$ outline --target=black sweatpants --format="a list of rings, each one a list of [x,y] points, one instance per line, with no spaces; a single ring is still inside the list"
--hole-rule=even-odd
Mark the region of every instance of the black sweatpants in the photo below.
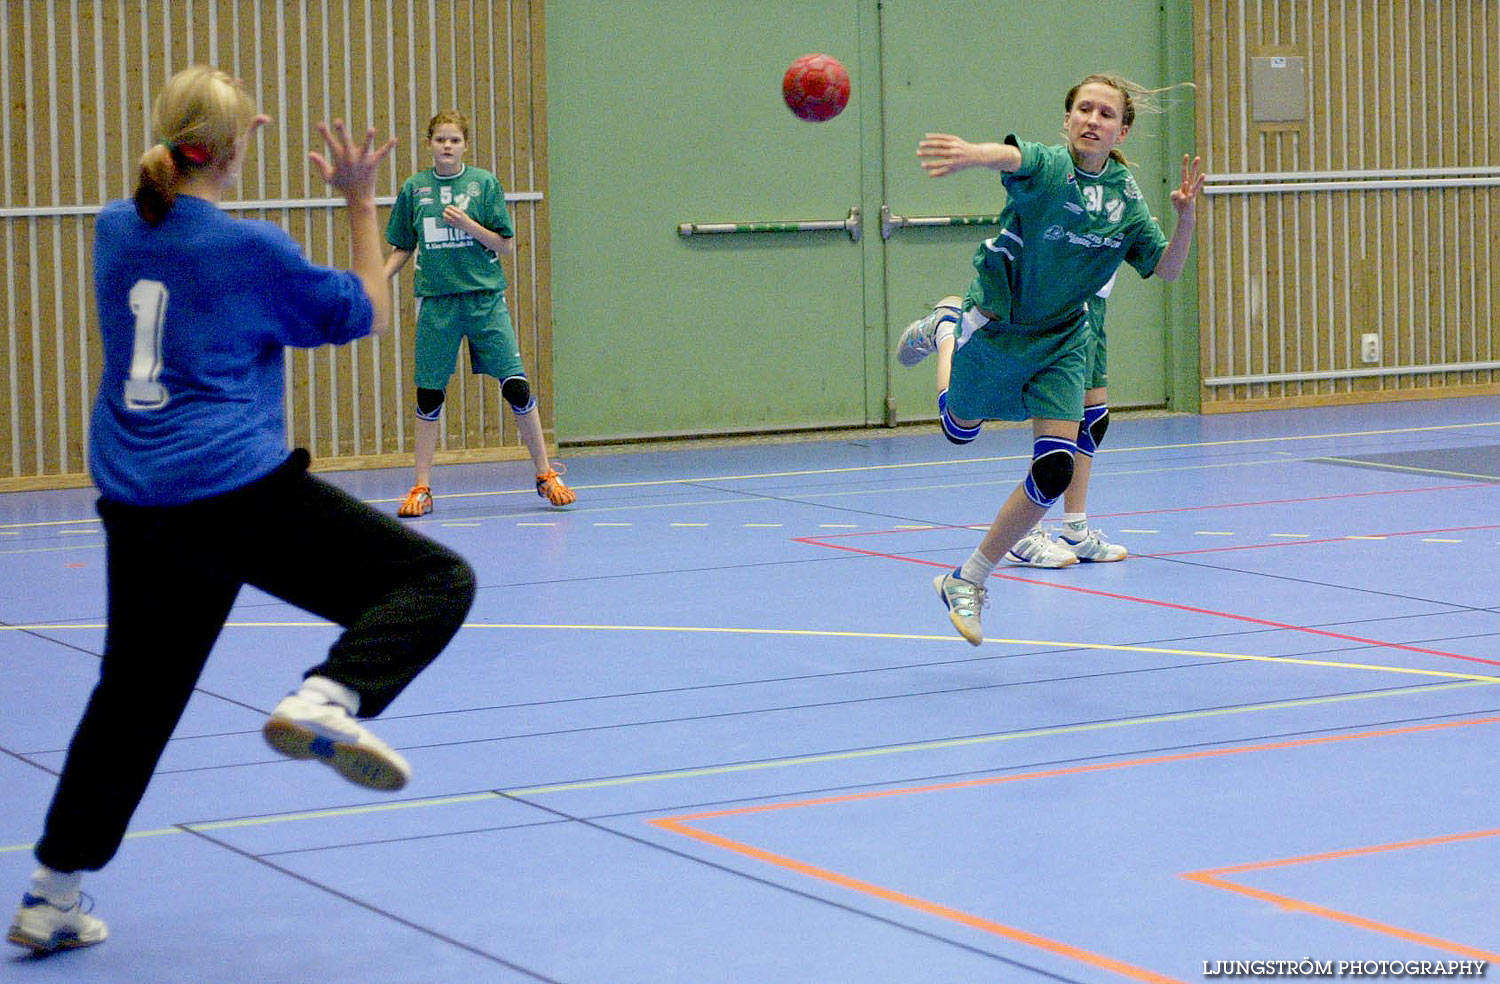
[[[360,694],[360,717],[377,716],[436,656],[459,629],[474,599],[475,577],[469,565],[456,554],[307,473],[308,454],[300,448],[270,475],[238,490],[182,506],[153,508],[98,501],[107,543],[108,625],[100,676],[70,746],[36,853],[39,862],[58,871],[97,870],[113,857],[243,584],[248,584],[345,628],[323,662],[307,671],[337,681]]]

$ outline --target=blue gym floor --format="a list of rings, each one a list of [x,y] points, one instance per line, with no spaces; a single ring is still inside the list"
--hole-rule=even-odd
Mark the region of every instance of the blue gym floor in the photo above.
[[[955,635],[930,580],[966,557],[1029,459],[1029,430],[995,427],[961,450],[929,428],[656,450],[564,454],[579,503],[556,511],[534,496],[526,462],[439,467],[435,513],[415,524],[472,560],[482,586],[469,622],[450,648],[373,727],[413,762],[414,782],[396,797],[362,791],[317,765],[278,759],[258,735],[263,717],[334,637],[334,629],[268,597],[244,593],[116,861],[85,883],[112,935],[105,945],[42,959],[5,953],[0,980],[35,982],[564,982],[568,984],[1197,981],[1222,961],[1500,961],[1500,568],[1500,417],[1491,398],[1210,416],[1119,415],[1096,462],[1089,514],[1132,558],[1052,572],[1002,567],[992,582],[981,649]],[[0,887],[18,901],[62,754],[97,671],[103,631],[103,544],[87,490],[0,495]],[[390,512],[410,481],[405,470],[327,476]]]

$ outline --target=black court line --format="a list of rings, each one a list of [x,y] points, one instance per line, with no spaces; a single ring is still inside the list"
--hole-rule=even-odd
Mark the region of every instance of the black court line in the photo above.
[[[675,804],[597,813],[569,814],[518,793],[489,789],[499,798],[525,804],[556,815],[554,819],[327,844],[312,847],[258,852],[255,857],[273,857],[443,838],[481,833],[498,833],[560,823],[626,819],[817,797],[916,784],[928,784],[1013,773],[1039,771],[1139,757],[1148,757],[1338,734],[1373,729],[1394,728],[1496,715],[1499,706],[1454,712],[1346,723],[1335,726],[1263,733],[1177,744],[1148,746],[1060,758],[1042,759],[959,771],[896,777],[892,776],[861,782],[809,787],[737,797],[682,801]],[[198,821],[204,823],[227,821]]]
[[[1500,483],[1500,445],[1482,445],[1469,447],[1404,450],[1396,452],[1315,457],[1306,459],[1311,462],[1356,467],[1451,476],[1457,478],[1477,479],[1489,483]]]
[[[200,831],[179,824],[179,829],[227,851],[380,917],[408,928],[432,939],[509,969],[545,984],[559,984],[563,983],[473,945],[439,932],[429,927],[397,915],[387,910],[259,857]]]

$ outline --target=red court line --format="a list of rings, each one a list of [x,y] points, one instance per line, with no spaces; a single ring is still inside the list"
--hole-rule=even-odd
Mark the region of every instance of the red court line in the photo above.
[[[1100,597],[1238,621],[1261,626],[1298,632],[1355,643],[1500,667],[1500,660],[1496,660],[1374,639],[1210,609],[1041,580],[996,572],[992,577],[1027,584],[1047,587]],[[953,564],[825,542],[821,537],[797,537],[793,542],[944,569],[952,569]]]
[[[948,919],[979,930],[1142,981],[1183,984],[1175,979],[1005,924],[791,858],[690,825],[705,820],[960,789],[1002,785],[1026,780],[1081,775],[1139,766],[1227,757],[1259,752],[1327,745],[1373,738],[1441,731],[1476,725],[1500,723],[1500,715],[1461,721],[1449,721],[1340,735],[1329,735],[1230,748],[1209,749],[1015,774],[731,808],[649,819],[648,824],[749,858],[930,915]],[[1311,911],[1300,903],[1296,908]]]
[[[1473,958],[1500,962],[1500,954],[1396,926],[1241,884],[1220,876],[1320,861],[1334,860],[1408,849],[1476,840],[1500,835],[1500,828],[1390,843],[1275,860],[1250,863],[1183,873],[1184,879],[1237,893],[1293,911],[1303,912],[1422,945],[1430,946]]]

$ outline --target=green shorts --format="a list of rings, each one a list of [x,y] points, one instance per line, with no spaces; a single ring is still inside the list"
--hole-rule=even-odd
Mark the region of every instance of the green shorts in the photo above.
[[[445,389],[456,367],[459,347],[464,338],[468,338],[471,367],[474,373],[489,375],[499,380],[525,373],[503,291],[480,291],[459,294],[428,296],[419,299],[415,348],[415,386],[425,389]]]
[[[1108,384],[1107,355],[1105,324],[1106,298],[1095,296],[1089,299],[1088,327],[1092,338],[1088,370],[1086,376],[1086,389],[1106,388]]]
[[[1018,421],[1033,419],[1081,420],[1084,389],[1093,339],[1087,322],[1081,315],[1077,321],[1060,327],[1023,326],[992,321],[975,330],[954,353],[947,402],[950,413],[962,420],[995,420]]]

